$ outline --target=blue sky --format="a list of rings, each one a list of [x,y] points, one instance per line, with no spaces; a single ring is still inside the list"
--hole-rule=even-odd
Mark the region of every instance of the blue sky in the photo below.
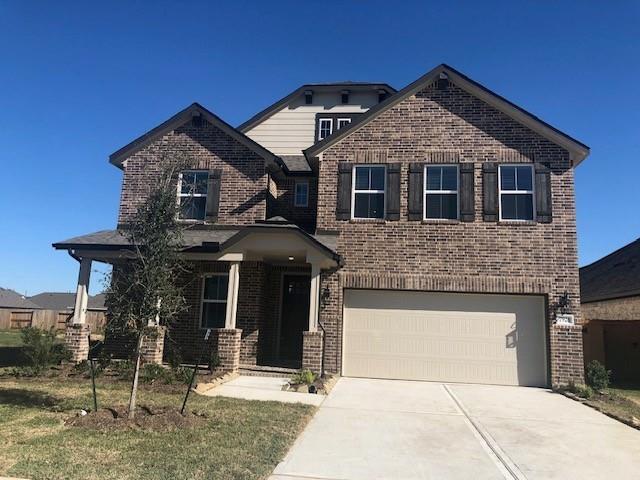
[[[74,290],[78,265],[67,254],[51,249],[51,242],[115,226],[122,173],[107,162],[108,155],[192,102],[198,101],[235,126],[303,83],[342,80],[385,81],[400,89],[439,63],[447,63],[590,146],[593,154],[576,170],[580,265],[587,264],[640,236],[640,88],[640,3],[620,1],[612,8],[599,1],[410,2],[357,1],[101,2],[0,1],[0,219],[0,285],[31,294],[44,290]],[[99,273],[92,280],[92,291],[101,289]]]

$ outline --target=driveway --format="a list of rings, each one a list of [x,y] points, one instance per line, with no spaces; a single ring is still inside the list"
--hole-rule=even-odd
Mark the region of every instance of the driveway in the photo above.
[[[421,479],[565,479],[640,478],[640,432],[549,390],[534,388],[341,378],[318,412],[272,475],[271,480],[320,479],[326,480]]]

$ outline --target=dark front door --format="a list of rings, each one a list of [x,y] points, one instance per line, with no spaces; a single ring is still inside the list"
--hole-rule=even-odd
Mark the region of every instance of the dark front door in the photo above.
[[[299,275],[283,275],[283,287],[281,311],[280,344],[280,360],[289,364],[294,367],[299,367],[302,359],[302,347],[303,337],[302,333],[306,328],[308,324],[310,287],[310,277]]]

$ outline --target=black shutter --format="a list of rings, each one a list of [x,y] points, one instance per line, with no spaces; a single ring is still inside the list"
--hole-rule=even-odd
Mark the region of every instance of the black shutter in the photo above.
[[[385,199],[386,203],[386,220],[400,220],[400,183],[401,163],[391,163],[387,165],[386,173],[387,171]]]
[[[222,169],[209,170],[206,206],[206,221],[216,222],[218,219],[219,208],[220,192]]]
[[[338,186],[336,208],[336,218],[339,220],[349,220],[351,217],[351,199],[352,177],[353,164],[349,162],[340,162],[338,165]]]
[[[492,162],[483,164],[483,216],[485,221],[497,222],[499,218],[498,213],[498,167],[497,163]]]
[[[423,186],[424,172],[424,164],[420,163],[412,163],[409,165],[408,202],[408,220],[423,220],[423,212],[424,190]]]
[[[541,223],[550,223],[552,220],[552,209],[551,186],[551,173],[550,169],[547,165],[540,163],[535,163],[535,190],[536,220]]]
[[[474,187],[474,163],[460,163],[460,183],[459,187],[460,201],[460,220],[464,222],[472,222],[475,220]]]

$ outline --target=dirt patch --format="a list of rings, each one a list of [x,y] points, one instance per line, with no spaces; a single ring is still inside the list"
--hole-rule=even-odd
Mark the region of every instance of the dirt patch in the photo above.
[[[96,412],[90,412],[85,415],[78,413],[64,422],[67,426],[89,428],[102,431],[125,429],[137,429],[159,431],[195,427],[206,423],[207,415],[202,413],[189,411],[182,416],[178,408],[141,406],[137,408],[135,419],[129,420],[127,406],[118,406],[113,408],[100,409]]]

